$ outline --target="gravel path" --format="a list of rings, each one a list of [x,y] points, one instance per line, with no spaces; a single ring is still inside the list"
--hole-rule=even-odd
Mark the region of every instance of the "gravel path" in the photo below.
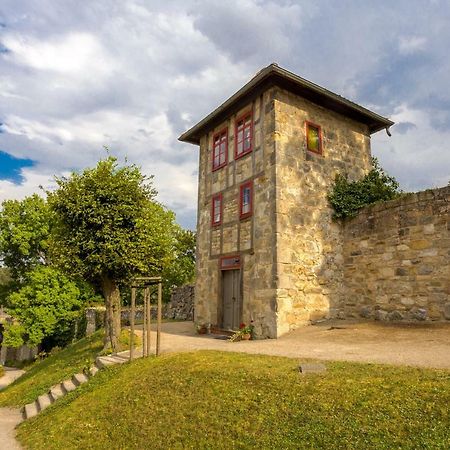
[[[19,450],[22,448],[15,439],[15,428],[22,420],[22,415],[18,409],[4,408],[0,408],[0,449],[5,450]],[[3,389],[24,373],[24,371],[16,369],[4,367],[5,371],[5,375],[0,378],[0,390]]]
[[[329,321],[315,325],[303,327],[279,338],[253,341],[244,341],[233,343],[216,338],[212,335],[196,335],[192,322],[180,322],[164,323],[162,329],[161,349],[162,353],[208,349],[273,355],[307,359],[332,360],[390,364],[442,369],[450,369],[450,323],[436,324],[393,324],[377,322]],[[157,340],[152,331],[152,348]]]

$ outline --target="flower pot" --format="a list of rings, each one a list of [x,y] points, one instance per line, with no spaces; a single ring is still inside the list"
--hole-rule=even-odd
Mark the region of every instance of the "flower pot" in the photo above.
[[[251,338],[251,334],[242,334],[241,339],[244,340],[250,340]]]
[[[199,333],[197,334],[206,334],[208,333],[208,329],[205,327],[201,327],[203,328],[198,328],[197,332]]]

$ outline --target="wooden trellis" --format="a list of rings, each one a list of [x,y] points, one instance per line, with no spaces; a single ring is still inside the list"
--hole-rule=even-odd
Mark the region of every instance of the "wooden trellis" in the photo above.
[[[161,334],[162,312],[162,281],[161,277],[138,277],[133,280],[131,288],[131,306],[130,325],[131,329],[130,338],[130,360],[132,360],[134,356],[134,337],[135,325],[136,303],[136,293],[137,289],[143,289],[143,332],[142,336],[143,352],[144,357],[150,355],[151,343],[151,289],[153,286],[157,286],[157,326],[156,349],[156,356],[160,355]]]

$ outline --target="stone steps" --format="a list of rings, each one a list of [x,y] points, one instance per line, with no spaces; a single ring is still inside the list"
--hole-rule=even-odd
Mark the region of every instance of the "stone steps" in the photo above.
[[[60,398],[73,391],[83,384],[89,381],[89,378],[96,375],[99,370],[118,364],[122,364],[130,360],[126,352],[121,353],[107,356],[101,356],[97,357],[94,364],[89,369],[89,375],[82,373],[74,374],[71,379],[66,380],[51,387],[48,393],[40,395],[35,401],[24,406],[21,411],[24,421],[35,416]]]

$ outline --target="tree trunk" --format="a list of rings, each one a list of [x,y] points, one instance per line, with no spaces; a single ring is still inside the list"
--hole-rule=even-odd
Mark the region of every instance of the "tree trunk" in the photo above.
[[[110,348],[113,352],[120,351],[120,344],[119,340],[121,328],[121,305],[119,288],[115,281],[106,276],[102,276],[102,289],[105,300],[106,311],[105,330],[104,349]]]

